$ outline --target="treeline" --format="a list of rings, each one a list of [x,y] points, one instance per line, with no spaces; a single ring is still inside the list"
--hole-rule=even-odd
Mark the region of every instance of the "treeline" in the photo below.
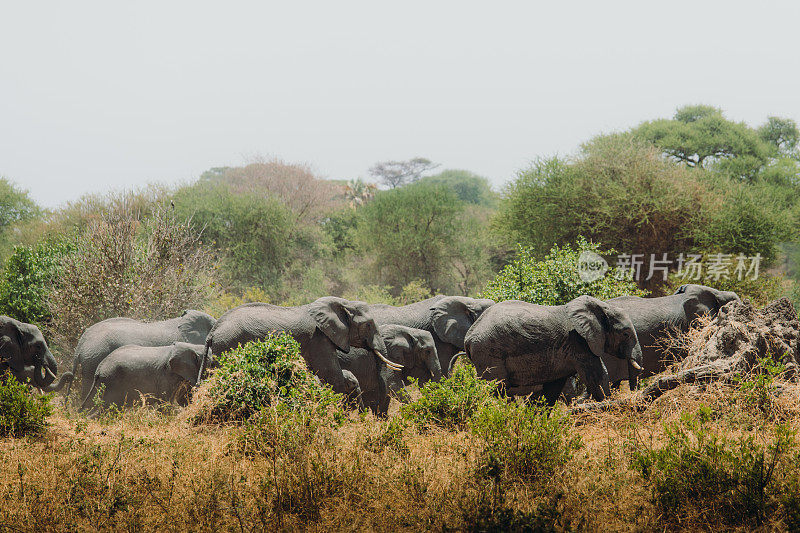
[[[194,181],[176,187],[158,186],[100,196],[90,195],[50,212],[36,205],[27,193],[6,179],[0,180],[0,312],[45,327],[57,348],[69,351],[81,329],[95,321],[119,314],[147,319],[165,318],[189,307],[204,308],[217,315],[244,301],[256,300],[288,305],[306,302],[326,294],[375,302],[406,303],[438,293],[519,297],[524,276],[547,281],[541,272],[573,272],[541,263],[554,245],[586,247],[613,254],[669,255],[671,259],[688,254],[762,257],[758,280],[740,280],[732,275],[708,279],[705,273],[697,281],[734,290],[761,300],[788,293],[798,300],[800,213],[800,134],[793,120],[771,117],[757,128],[728,120],[721,110],[704,105],[680,108],[672,118],[645,122],[630,130],[592,138],[571,157],[542,158],[520,171],[499,193],[492,190],[487,179],[465,170],[440,170],[427,159],[380,162],[370,169],[370,179],[323,180],[306,165],[258,159],[243,166],[211,169]],[[680,283],[672,263],[670,278],[639,279],[639,288],[658,294]]]

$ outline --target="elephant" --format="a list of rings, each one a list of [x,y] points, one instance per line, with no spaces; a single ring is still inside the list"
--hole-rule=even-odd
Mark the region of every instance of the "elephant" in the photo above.
[[[478,318],[465,336],[465,351],[481,376],[487,379],[495,379],[501,382],[503,392],[510,396],[527,396],[542,386],[542,391],[548,404],[554,404],[568,378],[577,373],[595,400],[602,401],[610,392],[608,374],[602,356],[608,354],[625,361],[631,368],[632,373],[641,369],[642,351],[633,325],[625,310],[584,294],[561,306],[543,306],[515,300],[500,302],[491,307]]]
[[[77,375],[78,366],[81,365],[81,398],[85,398],[89,391],[98,365],[111,353],[118,348],[130,344],[147,347],[168,346],[177,341],[193,344],[204,344],[208,334],[216,322],[212,316],[197,310],[187,310],[179,317],[162,321],[148,323],[129,318],[111,318],[92,325],[84,331],[79,340],[75,351],[72,374]],[[65,393],[69,394],[70,386]]]
[[[451,358],[464,349],[464,338],[467,331],[483,312],[494,304],[494,300],[455,296],[444,296],[440,295],[422,301],[399,307],[382,304],[372,304],[369,308],[378,326],[391,325],[400,325],[427,331],[432,334],[443,374],[448,374]]]
[[[246,342],[261,339],[272,331],[287,331],[300,345],[300,351],[309,367],[321,381],[330,385],[335,392],[344,394],[362,409],[363,404],[357,382],[344,375],[336,353],[337,349],[346,354],[350,352],[351,346],[367,349],[389,367],[399,371],[402,367],[387,359],[386,347],[366,303],[328,296],[320,298],[311,303],[295,307],[284,307],[263,303],[248,303],[230,310],[223,314],[209,333],[205,343],[207,354],[219,355]],[[197,381],[201,380],[205,365],[201,364]]]
[[[19,381],[25,383],[30,382],[44,392],[58,391],[66,384],[71,382],[73,376],[69,373],[64,373],[57,383],[52,383],[56,380],[57,368],[57,363],[46,342],[40,330],[35,325],[22,322],[7,316],[0,316],[0,375],[7,371]]]
[[[379,332],[384,342],[388,355],[388,359],[402,366],[402,371],[392,368],[363,349],[351,349],[349,353],[337,352],[342,370],[355,377],[361,391],[361,397],[364,407],[369,409],[378,416],[385,416],[388,410],[391,394],[398,394],[403,387],[409,383],[409,378],[415,378],[421,383],[430,379],[441,380],[442,370],[432,334],[428,331],[396,325],[379,326]]]
[[[176,342],[168,346],[148,346],[126,345],[116,349],[101,361],[97,367],[90,387],[80,409],[90,407],[99,388],[103,385],[102,402],[105,407],[114,404],[120,407],[131,406],[144,397],[148,404],[174,401],[182,406],[188,405],[188,393],[195,384],[205,349],[205,345]]]
[[[742,301],[735,292],[718,290],[711,287],[694,284],[680,286],[673,295],[653,298],[644,298],[633,296],[623,296],[606,301],[624,310],[631,319],[638,336],[642,348],[643,362],[643,371],[637,377],[646,377],[661,372],[666,369],[664,349],[659,346],[659,339],[672,332],[686,332],[693,320],[704,314],[715,316],[721,307],[731,301]],[[617,387],[622,380],[628,379],[631,390],[635,390],[637,383],[636,378],[630,381],[627,366],[611,357],[603,356],[608,371],[610,382]]]

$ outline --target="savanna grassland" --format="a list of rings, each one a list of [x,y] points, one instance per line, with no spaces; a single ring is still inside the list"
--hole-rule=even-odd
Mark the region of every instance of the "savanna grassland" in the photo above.
[[[605,299],[623,294],[662,295],[687,282],[672,264],[668,277],[636,280],[617,275],[613,264],[607,276],[590,282],[579,279],[575,267],[580,251],[592,251],[609,258],[626,253],[762,258],[758,277],[700,275],[691,281],[733,291],[761,307],[781,296],[800,304],[800,132],[793,120],[770,116],[758,127],[732,121],[711,106],[684,106],[672,116],[588,140],[570,157],[538,158],[497,192],[484,177],[465,170],[441,169],[424,158],[376,163],[367,179],[325,180],[306,165],[257,158],[241,166],[213,168],[188,183],[89,196],[52,210],[39,206],[9,176],[0,180],[0,313],[39,326],[59,362],[59,374],[70,369],[76,341],[89,325],[117,315],[159,321],[195,307],[215,316],[251,300],[296,306],[326,295],[399,306],[442,293],[559,305],[584,293]],[[187,409],[143,407],[99,412],[93,418],[77,411],[78,394],[42,398],[26,387],[0,386],[1,528],[12,531],[157,530],[437,530],[510,531],[800,530],[800,390],[783,368],[762,364],[725,381],[679,386],[645,405],[633,391],[615,392],[613,409],[584,412],[507,402],[465,362],[442,383],[411,388],[411,403],[393,402],[388,420],[345,410],[340,399],[301,376],[287,398],[272,390],[246,412],[219,403],[218,376],[204,382]]]
[[[700,393],[681,388],[671,391],[642,412],[629,408],[600,414],[566,415],[560,407],[551,414],[491,401],[450,428],[397,414],[387,422],[353,414],[335,426],[324,422],[261,420],[250,425],[195,425],[187,413],[163,414],[146,407],[91,420],[58,407],[44,436],[2,440],[2,526],[11,530],[228,530],[257,531],[283,529],[334,530],[605,530],[638,531],[673,529],[785,530],[798,528],[799,446],[795,433],[800,426],[797,389],[771,401],[767,409],[757,408],[742,390],[715,385]]]

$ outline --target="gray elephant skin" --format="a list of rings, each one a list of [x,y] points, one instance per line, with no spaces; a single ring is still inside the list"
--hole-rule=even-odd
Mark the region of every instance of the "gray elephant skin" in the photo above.
[[[704,314],[715,316],[721,307],[732,301],[741,301],[736,292],[722,291],[706,286],[694,284],[680,286],[673,295],[653,298],[644,298],[633,296],[623,296],[606,301],[624,310],[631,319],[641,344],[643,357],[643,370],[639,377],[645,377],[659,373],[666,369],[667,364],[663,347],[659,346],[659,340],[668,334],[677,332],[682,333],[687,331],[692,321]],[[603,356],[611,383],[617,387],[622,380],[628,379],[628,369],[626,365],[611,357]],[[635,379],[628,382],[632,391],[637,384]]]
[[[0,374],[8,372],[21,382],[25,383],[29,382],[45,392],[58,391],[67,383],[71,382],[73,375],[69,373],[63,374],[57,383],[52,383],[56,380],[57,368],[57,363],[46,342],[40,330],[34,325],[22,322],[7,316],[0,316]]]
[[[177,342],[168,346],[145,347],[134,345],[127,345],[116,349],[97,366],[90,388],[82,404],[82,410],[90,407],[99,388],[103,386],[101,401],[105,408],[113,404],[119,407],[128,407],[140,402],[143,397],[148,404],[172,401],[184,406],[188,404],[188,393],[195,384],[205,349],[205,345]]]
[[[576,374],[582,379],[593,398],[600,401],[610,393],[608,374],[602,356],[608,354],[626,362],[634,372],[641,368],[641,349],[631,320],[622,309],[589,296],[581,296],[564,305],[558,306],[543,306],[515,300],[500,302],[489,308],[470,329],[465,338],[465,350],[480,376],[501,381],[506,394],[513,396],[528,396],[541,386],[547,403],[554,404],[568,378]]]
[[[98,365],[116,349],[126,345],[135,345],[148,347],[168,346],[175,342],[185,342],[191,344],[204,344],[208,334],[216,322],[212,316],[197,310],[187,310],[180,317],[156,322],[144,322],[129,318],[114,318],[105,320],[88,327],[81,336],[76,347],[72,373],[77,375],[78,366],[81,366],[81,398],[85,398],[91,386]]]
[[[357,381],[344,375],[337,356],[337,349],[346,354],[354,347],[363,348],[393,366],[397,366],[387,360],[386,347],[366,303],[334,297],[323,297],[311,303],[295,307],[284,307],[263,303],[250,303],[234,308],[222,315],[206,339],[206,352],[217,356],[244,343],[265,338],[270,332],[285,331],[298,341],[301,353],[309,367],[319,379],[331,386],[335,392],[344,394],[362,408]],[[201,366],[201,376],[205,366]]]
[[[401,371],[391,367],[365,350],[352,348],[349,353],[337,352],[342,369],[353,377],[348,379],[355,379],[361,392],[361,398],[364,406],[380,417],[387,414],[391,395],[397,395],[408,382],[410,377],[422,382],[432,379],[439,381],[443,374],[432,334],[423,330],[396,325],[379,326],[379,331],[386,347],[389,360],[402,367]]]
[[[468,330],[481,315],[495,303],[493,300],[456,296],[444,296],[440,295],[415,303],[398,307],[382,304],[372,304],[369,308],[379,327],[387,325],[400,325],[427,331],[432,334],[441,368],[444,373],[448,372],[450,362],[454,355],[464,349],[464,339]]]

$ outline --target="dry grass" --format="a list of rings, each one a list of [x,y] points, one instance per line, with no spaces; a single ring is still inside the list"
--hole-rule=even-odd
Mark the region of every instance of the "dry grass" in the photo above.
[[[473,433],[436,430],[421,433],[402,423],[387,433],[389,422],[354,414],[342,427],[292,427],[288,433],[279,424],[262,426],[259,434],[274,446],[256,450],[242,445],[244,432],[239,426],[196,426],[189,422],[189,413],[164,414],[150,408],[135,409],[99,420],[89,420],[63,407],[57,408],[45,437],[34,439],[8,439],[0,441],[0,495],[5,503],[0,509],[0,528],[12,530],[228,530],[249,531],[306,529],[313,531],[456,530],[510,528],[533,524],[557,529],[644,531],[656,529],[720,529],[719,517],[705,516],[699,511],[683,525],[666,521],[652,502],[650,485],[629,465],[632,450],[657,445],[664,440],[664,423],[677,422],[683,414],[707,406],[715,413],[711,423],[715,432],[731,437],[761,433],[780,421],[800,430],[799,387],[775,398],[772,411],[755,411],[731,385],[711,385],[700,391],[683,386],[666,394],[641,413],[623,403],[614,411],[573,416],[574,429],[584,445],[553,478],[537,485],[495,479],[481,474],[481,440]],[[786,529],[783,514],[772,515],[762,529]]]

